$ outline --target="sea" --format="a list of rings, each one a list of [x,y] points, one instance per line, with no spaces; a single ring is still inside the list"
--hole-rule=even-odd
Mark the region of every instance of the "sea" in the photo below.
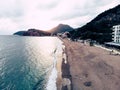
[[[0,38],[0,90],[57,90],[56,84],[57,72],[56,66],[57,58],[58,58],[57,55],[58,54],[62,53],[62,41],[56,37],[34,37],[24,36],[6,35],[1,35]]]

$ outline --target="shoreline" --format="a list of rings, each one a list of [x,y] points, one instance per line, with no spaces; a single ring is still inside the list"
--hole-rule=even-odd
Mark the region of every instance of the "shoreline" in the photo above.
[[[68,57],[67,53],[66,48],[62,39],[58,37],[58,39],[60,39],[62,43],[62,51],[61,60],[59,60],[61,59],[57,60],[57,66],[56,64],[57,68],[57,73],[58,71],[57,75],[57,79],[56,83],[57,87],[57,90],[72,90],[72,78],[70,72],[70,66],[68,61]]]
[[[68,61],[68,57],[66,49],[66,47],[64,47],[63,52],[62,64],[61,69],[62,67],[62,80],[63,78],[62,83],[62,89],[60,90],[72,90],[72,77],[70,73],[70,66]],[[65,46],[65,45],[64,44],[64,46]]]

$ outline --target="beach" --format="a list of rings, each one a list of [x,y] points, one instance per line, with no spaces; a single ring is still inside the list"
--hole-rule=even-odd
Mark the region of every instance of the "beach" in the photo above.
[[[120,62],[120,56],[118,55],[110,55],[110,52],[106,50],[102,49],[98,47],[93,46],[85,45],[82,43],[78,42],[74,42],[66,39],[62,39],[63,43],[65,46],[65,51],[64,51],[66,55],[66,59],[67,63],[65,63],[64,57],[58,65],[59,69],[58,72],[61,71],[58,75],[61,78],[57,79],[57,90],[119,90],[120,86],[120,66],[119,68]],[[61,69],[60,67],[61,65]]]

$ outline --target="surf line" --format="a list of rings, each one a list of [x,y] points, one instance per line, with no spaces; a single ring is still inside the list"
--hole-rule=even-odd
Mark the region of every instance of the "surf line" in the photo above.
[[[56,66],[57,60],[56,53],[57,49],[56,47],[53,53],[53,59],[54,57],[53,62],[53,68],[51,72],[51,76],[50,74],[49,78],[46,89],[49,90],[57,90],[56,82],[57,76],[57,71]]]
[[[62,90],[73,90],[72,87],[72,80],[70,72],[70,66],[68,60],[68,58],[65,46],[63,44],[62,50],[63,48],[63,51],[62,56],[63,54],[62,61]]]

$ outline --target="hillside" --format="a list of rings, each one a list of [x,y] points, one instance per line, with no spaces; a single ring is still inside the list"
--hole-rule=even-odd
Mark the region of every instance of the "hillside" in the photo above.
[[[82,27],[79,28],[75,31],[71,32],[72,34],[72,38],[76,38],[89,39],[95,40],[101,43],[112,41],[112,36],[111,34],[112,30],[112,26],[115,25],[120,24],[120,5],[117,6],[104,12],[100,14],[94,19],[93,20]]]

